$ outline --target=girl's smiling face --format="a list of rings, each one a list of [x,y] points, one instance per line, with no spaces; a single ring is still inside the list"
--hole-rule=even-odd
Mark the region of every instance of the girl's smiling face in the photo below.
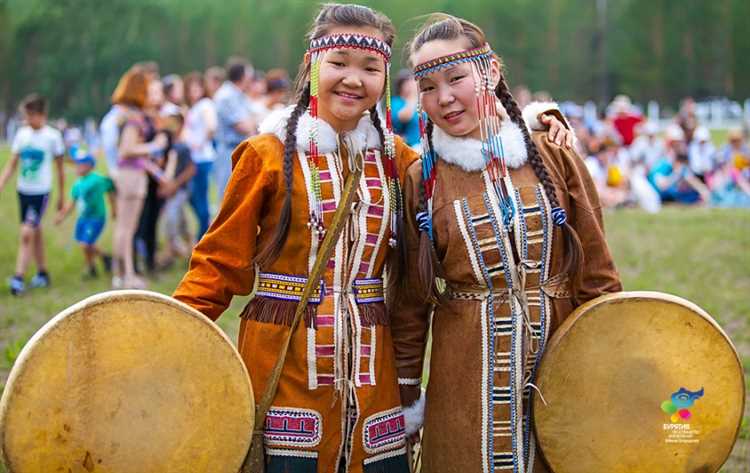
[[[469,63],[461,63],[437,71],[421,78],[418,82],[422,107],[433,123],[451,136],[461,137],[480,138],[479,121],[476,100],[474,69]],[[467,38],[452,40],[434,40],[426,43],[413,53],[412,58],[413,64],[421,64],[445,56],[454,54],[472,48]],[[491,72],[493,85],[499,80],[499,64],[493,58]]]
[[[376,105],[384,91],[386,67],[383,57],[379,54],[368,50],[349,48],[327,50],[321,60],[319,80],[319,116],[338,131],[347,131],[355,129],[364,112]],[[367,27],[334,27],[326,34],[356,34],[370,36],[383,40],[383,35],[378,29]]]

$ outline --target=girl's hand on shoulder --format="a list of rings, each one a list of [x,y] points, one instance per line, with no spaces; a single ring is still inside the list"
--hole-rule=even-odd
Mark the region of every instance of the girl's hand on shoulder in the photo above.
[[[567,149],[573,149],[575,138],[573,131],[566,128],[564,124],[553,115],[545,114],[541,114],[539,118],[541,123],[548,126],[548,138],[558,146],[563,146]]]

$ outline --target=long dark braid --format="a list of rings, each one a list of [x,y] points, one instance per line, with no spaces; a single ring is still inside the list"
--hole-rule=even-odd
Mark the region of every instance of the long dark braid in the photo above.
[[[501,71],[499,81],[495,91],[498,98],[507,112],[511,121],[517,125],[522,131],[527,151],[528,161],[542,185],[552,209],[560,207],[555,186],[542,159],[538,149],[532,139],[525,123],[520,109],[511,94],[503,73]],[[561,227],[564,243],[564,259],[562,272],[568,274],[571,282],[570,286],[574,297],[580,282],[580,269],[584,257],[581,243],[577,233],[566,220]]]
[[[418,276],[421,290],[426,302],[433,304],[439,304],[444,298],[438,287],[436,279],[439,275],[440,266],[436,251],[434,244],[426,230],[421,229],[420,234],[417,265],[418,269]],[[419,199],[418,203],[417,214],[421,213],[426,214],[427,210],[427,203],[426,190],[424,185],[419,185]],[[425,132],[429,148],[434,150],[433,143],[433,137],[434,123],[428,119],[425,125]]]
[[[289,118],[286,125],[286,135],[284,145],[283,170],[284,174],[286,191],[284,201],[280,215],[280,219],[272,240],[256,255],[254,262],[262,268],[266,267],[278,257],[286,241],[289,232],[291,220],[292,193],[294,162],[294,158],[297,148],[296,132],[299,119],[307,109],[310,98],[310,86],[308,82],[301,91],[298,101]]]

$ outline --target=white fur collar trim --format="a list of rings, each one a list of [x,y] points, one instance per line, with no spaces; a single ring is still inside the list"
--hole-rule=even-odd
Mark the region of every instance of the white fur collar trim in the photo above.
[[[471,138],[460,138],[449,135],[438,127],[434,127],[433,138],[433,145],[439,159],[458,166],[468,172],[482,171],[485,167],[485,162],[482,152],[482,141]],[[527,159],[527,152],[522,131],[516,124],[506,119],[502,123],[499,135],[502,141],[503,149],[507,166],[515,169],[523,165]]]
[[[366,148],[380,148],[380,140],[379,135],[372,122],[368,113],[365,113],[354,130],[342,134],[341,141],[348,144],[352,152],[362,151]],[[290,106],[273,112],[265,118],[259,127],[260,133],[271,133],[277,136],[283,143],[286,137],[287,122],[292,112],[294,107]],[[324,154],[333,152],[337,150],[337,132],[325,121],[318,118],[318,150]],[[307,111],[299,118],[296,133],[298,151],[307,150],[314,120]]]

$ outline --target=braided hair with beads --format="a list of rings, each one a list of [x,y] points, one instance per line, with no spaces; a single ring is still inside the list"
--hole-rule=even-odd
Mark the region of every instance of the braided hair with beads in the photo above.
[[[508,227],[513,216],[513,208],[505,178],[508,174],[503,155],[503,149],[499,134],[501,119],[496,102],[499,98],[510,119],[522,130],[529,163],[540,182],[551,207],[551,220],[562,232],[564,244],[563,272],[573,277],[571,288],[575,297],[583,254],[581,244],[576,232],[568,222],[566,211],[559,203],[554,184],[524,122],[521,111],[511,94],[501,70],[498,84],[493,88],[491,74],[492,61],[500,61],[487,42],[484,33],[475,25],[465,20],[446,15],[438,14],[417,35],[408,46],[412,55],[426,43],[435,40],[448,40],[467,39],[471,47],[464,51],[430,60],[426,63],[414,65],[414,74],[416,79],[457,64],[468,63],[472,66],[483,154],[487,171],[498,195],[504,224]],[[423,112],[419,110],[422,157],[422,185],[417,220],[421,232],[426,238],[420,238],[419,262],[422,284],[427,291],[427,298],[433,298],[435,269],[434,260],[426,255],[435,254],[432,224],[432,197],[437,176],[436,167],[437,157],[431,144],[431,121],[424,119]],[[429,250],[422,248],[423,244],[432,246]]]

